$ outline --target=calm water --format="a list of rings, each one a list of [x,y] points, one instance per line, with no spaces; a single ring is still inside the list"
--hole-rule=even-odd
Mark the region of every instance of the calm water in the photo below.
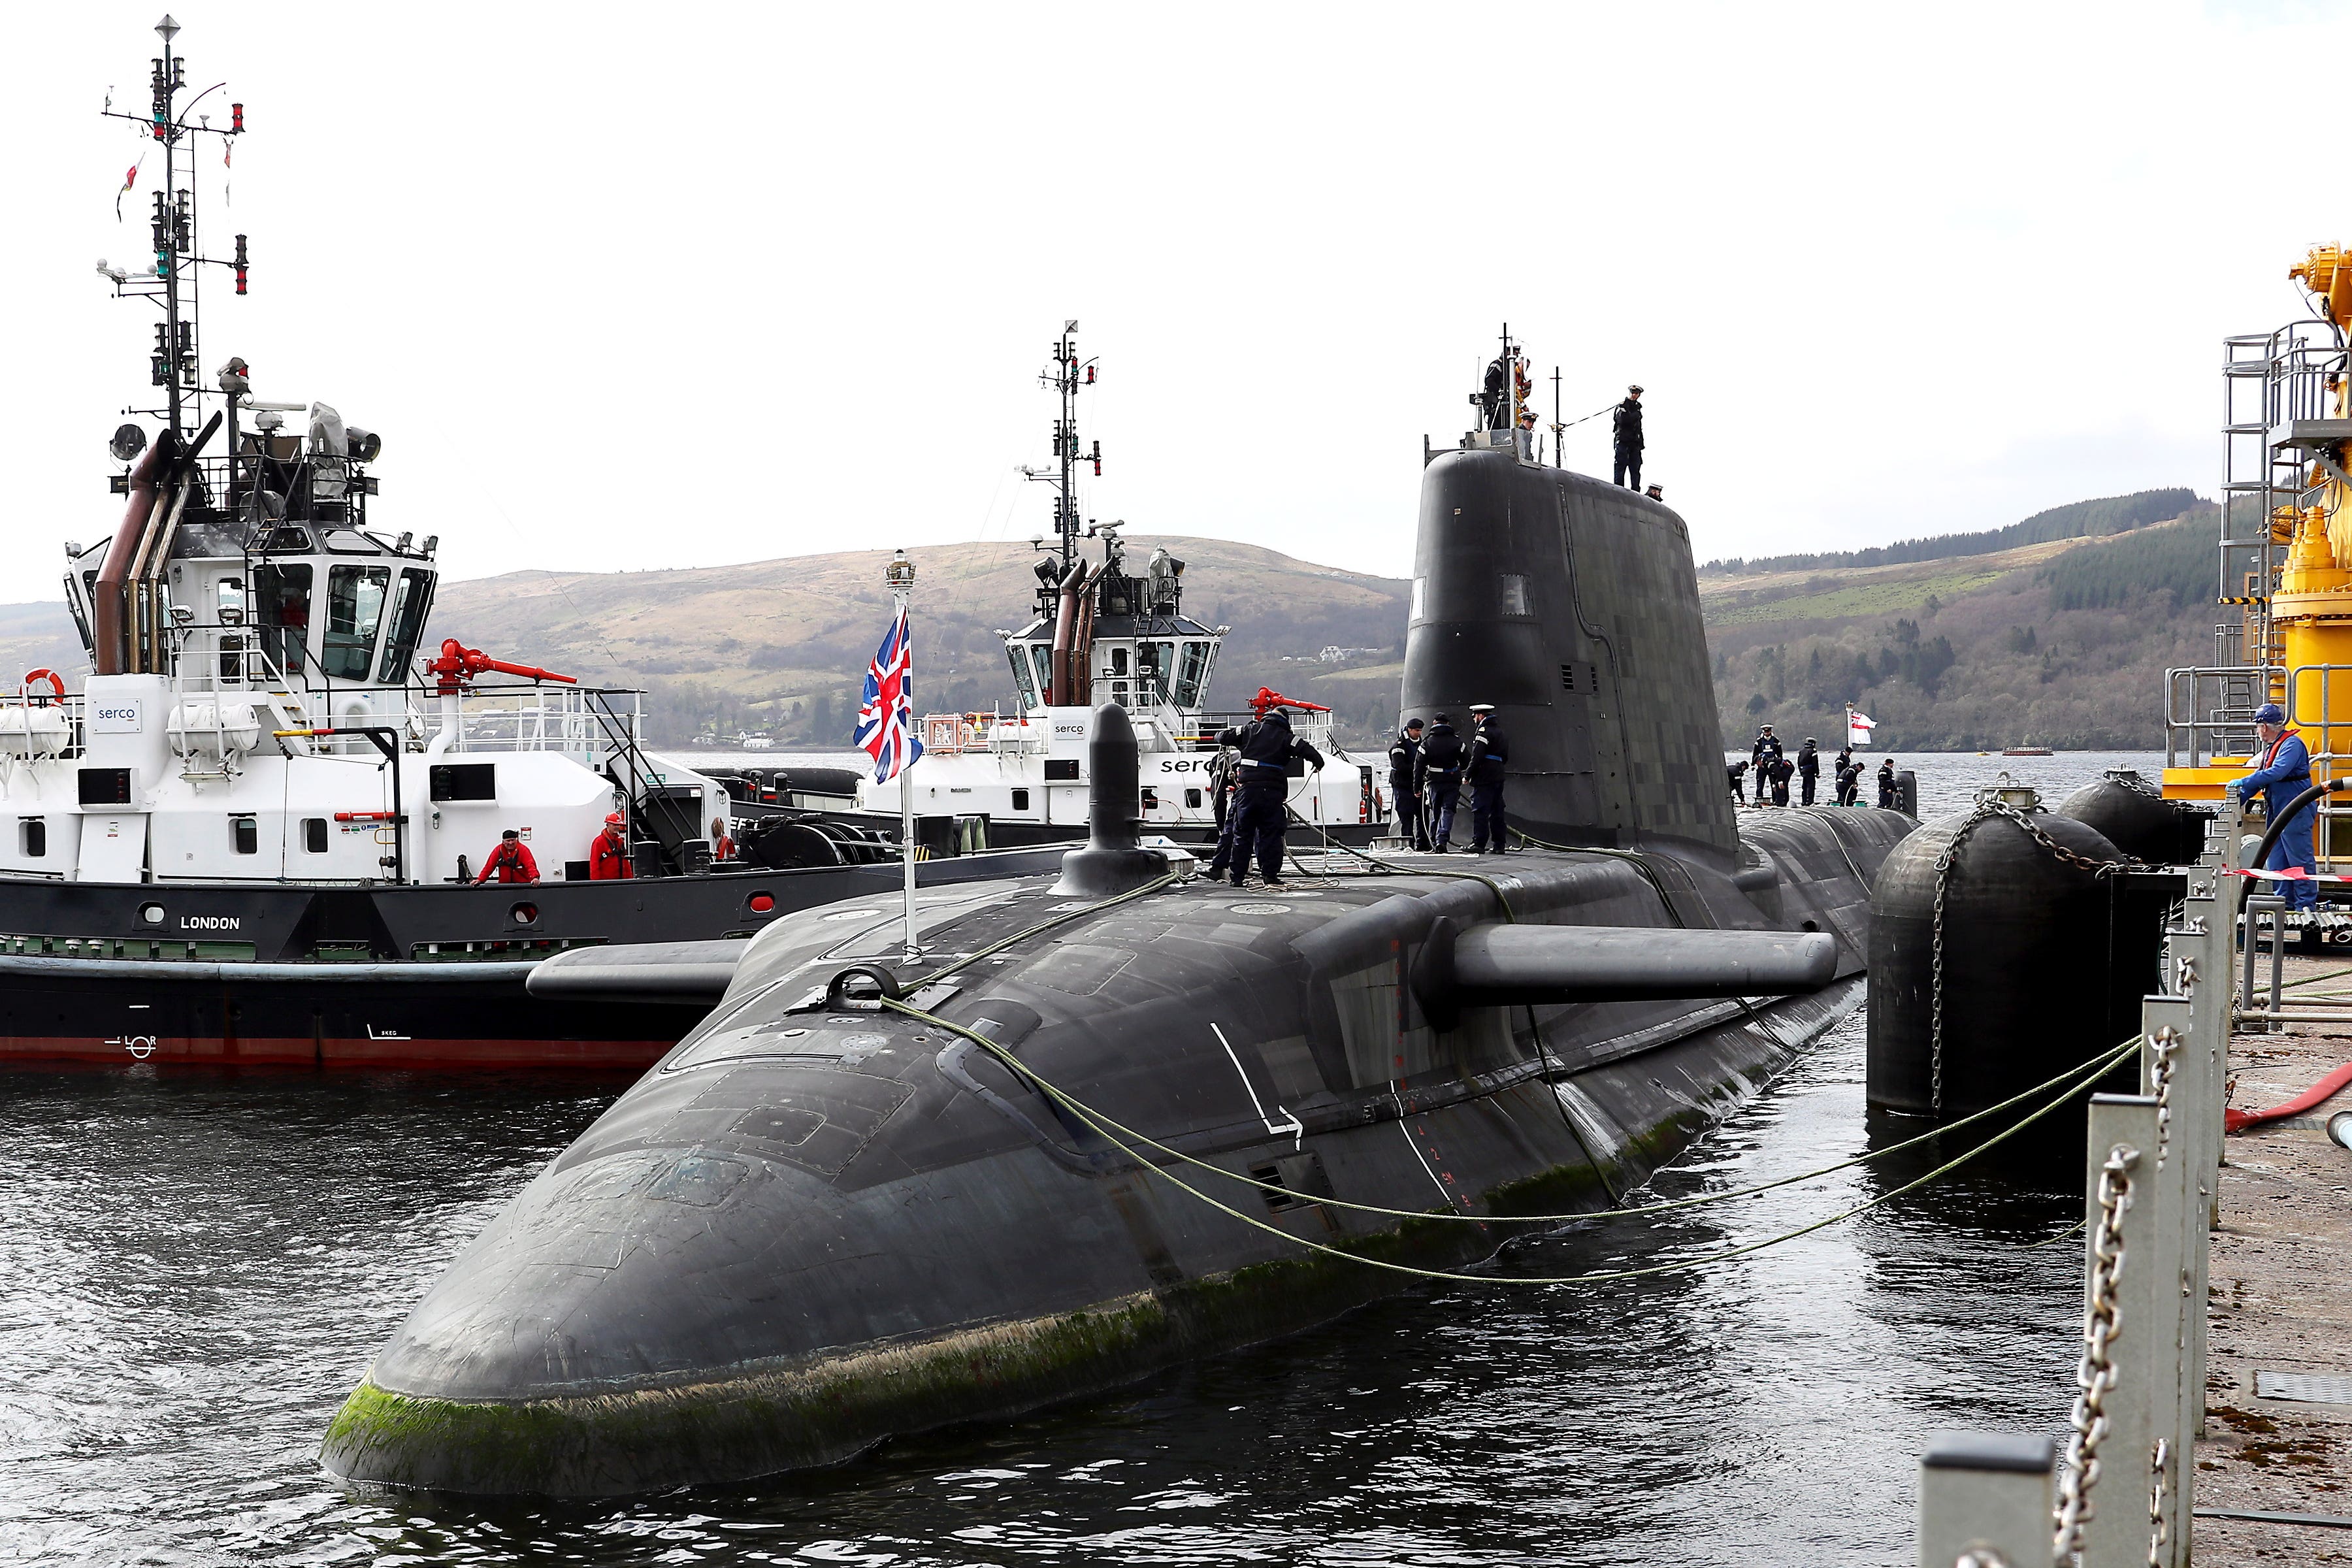
[[[2024,1246],[2071,1224],[2080,1200],[2058,1186],[1959,1178],[1801,1241],[1704,1272],[1598,1287],[1460,1286],[1398,1299],[1291,1341],[1196,1365],[1127,1393],[1011,1424],[910,1439],[820,1476],[607,1504],[493,1506],[347,1496],[315,1468],[319,1434],[376,1348],[456,1250],[623,1086],[409,1077],[161,1076],[151,1066],[118,1072],[0,1076],[0,1563],[1160,1563],[1501,1564],[1895,1563],[1906,1561],[1915,1458],[1928,1430],[1957,1424],[2057,1430],[2066,1407],[2080,1272],[2074,1247]],[[1669,1194],[1741,1184],[1830,1162],[1864,1148],[1860,1019],[1853,1020],[1658,1183]],[[1568,1273],[1766,1237],[1880,1191],[1877,1175],[1853,1173],[1669,1221],[1595,1226],[1529,1247],[1504,1273]],[[1930,811],[1956,803],[2003,764],[2062,795],[2114,761],[2086,754],[2057,759],[1916,758]]]

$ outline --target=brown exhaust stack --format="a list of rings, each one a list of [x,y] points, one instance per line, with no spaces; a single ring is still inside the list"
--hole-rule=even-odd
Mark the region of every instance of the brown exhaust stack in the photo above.
[[[125,674],[129,662],[125,583],[152,511],[163,472],[168,464],[167,448],[174,444],[167,434],[142,455],[129,475],[129,499],[123,519],[101,567],[92,599],[94,670],[99,675]]]

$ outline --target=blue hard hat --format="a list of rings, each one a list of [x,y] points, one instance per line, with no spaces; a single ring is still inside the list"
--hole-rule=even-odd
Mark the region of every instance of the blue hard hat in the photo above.
[[[2285,721],[2285,715],[2282,707],[2278,704],[2266,702],[2256,710],[2252,719],[2257,724],[2283,725]]]

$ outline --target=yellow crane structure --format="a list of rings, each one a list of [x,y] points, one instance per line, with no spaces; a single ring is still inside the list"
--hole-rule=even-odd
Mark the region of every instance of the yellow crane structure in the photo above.
[[[2215,626],[2212,664],[2168,671],[2167,753],[2162,793],[2175,799],[2219,800],[2224,784],[2251,769],[2253,710],[2267,700],[2281,703],[2312,754],[2315,783],[2352,772],[2352,260],[2336,246],[2315,247],[2288,274],[2307,290],[2313,312],[2273,331],[2225,339],[2225,451],[2219,604],[2236,613]],[[2338,816],[2324,799],[2316,844],[2324,869],[2336,849],[2352,861],[2352,816]]]

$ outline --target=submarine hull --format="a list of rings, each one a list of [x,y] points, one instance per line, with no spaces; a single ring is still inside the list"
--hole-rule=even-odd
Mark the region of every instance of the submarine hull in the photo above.
[[[1066,902],[1045,879],[937,892],[924,916],[928,949],[983,956],[920,1005],[1005,1047],[1024,1072],[919,1018],[824,1007],[820,982],[848,962],[888,953],[895,925],[795,914],[753,945],[726,1004],[523,1192],[404,1322],[330,1429],[322,1458],[352,1480],[477,1493],[615,1494],[835,1462],[891,1436],[1112,1389],[1184,1358],[1289,1333],[1417,1282],[1365,1259],[1440,1270],[1475,1262],[1525,1228],[1510,1216],[1602,1208],[1741,1100],[1860,998],[1870,870],[1911,825],[1879,811],[1793,809],[1755,833],[1770,885],[1695,857],[1528,852],[1490,881],[1393,867],[1265,894],[1187,884],[1095,910],[1000,950]],[[1524,924],[1748,931],[1814,928],[1837,939],[1835,979],[1816,995],[1465,1007],[1453,1028],[1434,1028],[1413,996],[1413,965],[1440,925],[1507,917]],[[1135,1135],[1273,1185],[1271,1193],[1142,1150]],[[1042,1081],[1107,1120],[1090,1127],[1039,1089]],[[1399,1219],[1330,1206],[1334,1196],[1423,1216]]]

